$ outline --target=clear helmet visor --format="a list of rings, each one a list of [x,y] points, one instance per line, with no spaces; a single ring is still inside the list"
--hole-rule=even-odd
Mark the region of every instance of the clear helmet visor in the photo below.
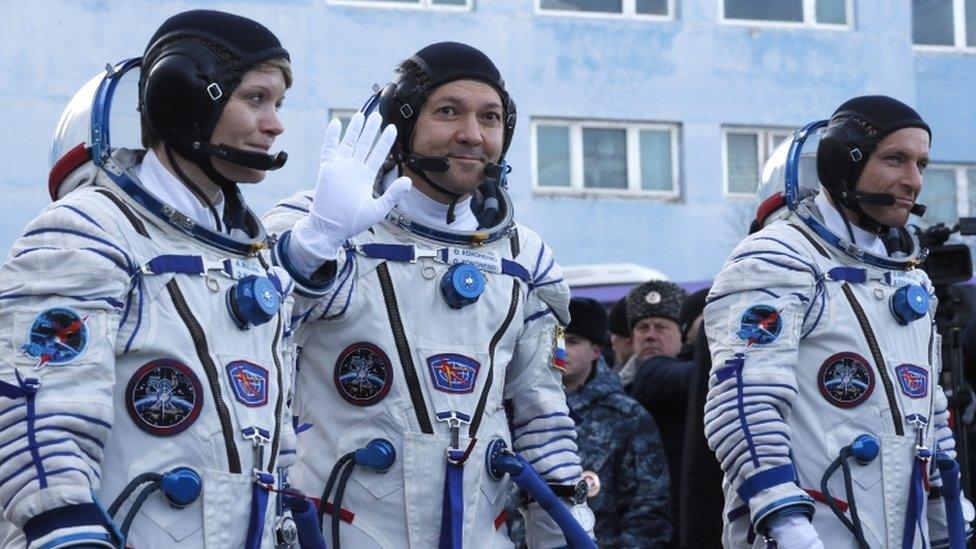
[[[820,192],[820,184],[817,169],[817,148],[822,134],[826,127],[826,122],[816,122],[794,132],[792,139],[786,139],[777,147],[764,165],[757,194],[760,204],[776,194],[781,193],[790,209],[794,210],[800,201]]]
[[[141,134],[140,115],[138,111],[138,95],[140,72],[137,60],[129,60],[96,74],[75,93],[60,116],[52,139],[49,162],[52,169],[70,151],[82,144],[90,148],[107,151],[111,148],[141,148]],[[94,109],[96,117],[91,116]]]

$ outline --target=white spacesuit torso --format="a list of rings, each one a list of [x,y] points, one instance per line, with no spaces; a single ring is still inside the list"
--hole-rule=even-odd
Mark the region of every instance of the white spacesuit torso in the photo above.
[[[945,395],[939,385],[941,344],[934,323],[935,300],[929,278],[919,269],[886,268],[859,261],[839,251],[791,213],[749,236],[734,250],[712,288],[705,311],[705,325],[714,362],[705,419],[706,435],[724,470],[726,498],[724,542],[727,547],[765,546],[753,528],[780,510],[795,505],[813,512],[813,524],[826,548],[858,547],[852,534],[824,502],[829,497],[850,517],[851,494],[869,547],[902,546],[905,535],[912,545],[945,543],[945,509],[939,496],[941,481],[934,459],[922,459],[941,451],[955,458]],[[852,494],[846,492],[843,475],[836,466],[827,483],[828,497],[820,486],[825,473],[846,446],[865,433],[880,442],[880,453],[863,465],[849,458]],[[893,305],[894,295],[914,285],[915,289],[902,296],[914,301],[915,319],[904,316],[905,304]],[[916,464],[926,472],[915,475]]]
[[[272,267],[257,219],[249,221],[257,237],[224,249],[179,230],[148,210],[90,163],[75,170],[62,187],[72,189],[31,223],[12,248],[0,274],[0,322],[3,326],[0,380],[20,389],[18,398],[1,398],[0,496],[6,519],[21,529],[31,517],[62,507],[58,520],[68,522],[77,505],[90,505],[92,494],[107,508],[130,480],[143,473],[164,473],[178,467],[190,467],[202,477],[202,494],[185,508],[174,507],[159,490],[148,497],[132,523],[127,545],[137,548],[238,548],[244,546],[253,504],[264,517],[261,546],[273,548],[276,516],[274,494],[256,498],[255,470],[274,474],[294,458],[294,436],[287,404],[293,375],[289,326],[291,281],[281,268]],[[269,321],[244,329],[230,315],[227,293],[250,274],[273,280],[281,306]],[[37,547],[55,538],[92,530],[91,525],[67,523],[49,532],[34,523]],[[119,149],[114,158],[136,181],[138,155]],[[13,531],[3,546],[24,546],[22,533]],[[170,207],[167,215],[189,229],[189,218]],[[115,517],[117,526],[130,507],[135,494]]]
[[[558,318],[568,322],[568,289],[550,251],[535,233],[514,224],[477,245],[468,240],[454,243],[426,229],[407,230],[408,219],[395,209],[386,221],[348,241],[336,263],[333,281],[325,288],[308,287],[297,275],[295,316],[304,322],[295,337],[300,350],[295,413],[308,430],[299,427],[299,463],[292,476],[297,488],[318,498],[338,458],[378,438],[389,440],[397,451],[393,467],[383,473],[357,466],[343,495],[341,538],[344,547],[436,547],[440,538],[448,448],[467,452],[462,483],[464,547],[510,547],[503,522],[510,481],[492,479],[486,467],[486,448],[497,438],[529,459],[548,482],[569,484],[580,479],[574,427],[563,398],[559,356],[554,354]],[[442,294],[445,273],[458,262],[477,265],[484,278],[483,292],[474,303],[453,309]],[[276,249],[280,256],[295,223],[306,212],[312,197],[307,192],[281,203],[264,218],[269,231],[283,233]],[[502,401],[511,399],[511,429]],[[331,508],[323,520],[327,540]]]

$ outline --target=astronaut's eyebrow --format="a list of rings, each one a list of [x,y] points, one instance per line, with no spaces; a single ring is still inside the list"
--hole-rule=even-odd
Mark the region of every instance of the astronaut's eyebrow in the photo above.
[[[450,104],[462,107],[470,107],[471,101],[469,98],[453,95],[446,95],[436,99],[435,103],[439,105]],[[502,106],[500,102],[496,100],[491,100],[481,104],[477,109],[479,110],[502,109]]]

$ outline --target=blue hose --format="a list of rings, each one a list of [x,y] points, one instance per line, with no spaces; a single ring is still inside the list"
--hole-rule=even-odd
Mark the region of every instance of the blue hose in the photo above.
[[[290,494],[284,494],[283,501],[286,507],[292,511],[292,518],[295,522],[298,532],[299,544],[302,549],[327,549],[315,508],[303,497]]]
[[[595,544],[562,502],[553,492],[542,478],[528,463],[524,458],[516,454],[506,452],[498,455],[492,463],[496,468],[509,474],[517,485],[539,504],[556,523],[563,533],[570,548],[575,549],[597,549]]]
[[[960,472],[958,463],[943,453],[939,453],[937,459],[937,465],[943,481],[943,496],[947,519],[948,532],[950,549],[964,549],[966,545],[966,525],[962,510],[959,476]]]

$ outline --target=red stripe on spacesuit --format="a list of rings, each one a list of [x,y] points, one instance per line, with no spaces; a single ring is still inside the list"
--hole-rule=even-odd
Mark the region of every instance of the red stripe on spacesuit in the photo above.
[[[354,518],[354,513],[344,508],[340,508],[340,519],[345,522],[351,524]],[[329,502],[324,502],[325,507],[324,512],[331,516],[334,508],[333,504]]]
[[[83,143],[80,143],[63,155],[54,165],[49,173],[48,188],[52,201],[58,200],[58,191],[61,184],[68,175],[75,170],[86,163],[91,159],[90,149]]]
[[[827,500],[826,496],[820,492],[815,490],[809,489],[804,489],[806,493],[812,497],[816,501],[826,504]],[[849,505],[845,502],[836,498],[833,498],[833,502],[837,505],[841,512],[846,512]]]
[[[493,522],[494,522],[494,528],[497,530],[506,523],[508,516],[507,510],[503,509],[495,518]]]

